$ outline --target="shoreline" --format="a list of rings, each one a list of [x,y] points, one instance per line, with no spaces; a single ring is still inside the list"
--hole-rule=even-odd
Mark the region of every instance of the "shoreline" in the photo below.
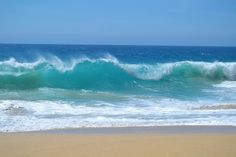
[[[9,134],[74,134],[89,135],[93,134],[98,135],[103,134],[101,135],[112,134],[207,134],[211,133],[216,134],[226,134],[231,133],[236,134],[236,126],[226,125],[172,125],[168,126],[142,126],[120,127],[95,127],[73,128],[63,128],[44,130],[28,131],[6,132],[0,132],[0,135]]]
[[[226,126],[221,125],[217,126],[217,125],[213,126],[207,125],[183,125],[181,126],[147,126],[117,127],[100,127],[70,128],[55,129],[45,130],[36,131],[22,132],[15,132],[18,133],[39,133],[60,134],[79,134],[84,135],[89,134],[87,135],[93,134],[98,135],[103,134],[101,135],[112,134],[198,134],[213,133],[220,134],[231,133],[235,133],[236,135],[236,126],[232,126],[224,125]]]

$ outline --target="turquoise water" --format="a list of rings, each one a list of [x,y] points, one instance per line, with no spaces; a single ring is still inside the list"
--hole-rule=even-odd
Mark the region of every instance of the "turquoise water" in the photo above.
[[[65,45],[8,45],[4,44],[0,46],[0,131],[20,131],[41,130],[57,128],[76,127],[102,127],[125,126],[147,126],[170,125],[236,125],[236,48],[224,47],[169,47],[147,46],[111,46]]]

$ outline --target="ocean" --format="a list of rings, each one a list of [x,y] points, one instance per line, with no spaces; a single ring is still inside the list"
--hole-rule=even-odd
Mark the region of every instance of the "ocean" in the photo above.
[[[0,44],[0,132],[11,132],[41,130],[64,128],[93,127],[117,127],[140,126],[185,125],[236,125],[236,47],[194,47],[172,46],[131,46],[73,45],[35,45],[13,44]]]

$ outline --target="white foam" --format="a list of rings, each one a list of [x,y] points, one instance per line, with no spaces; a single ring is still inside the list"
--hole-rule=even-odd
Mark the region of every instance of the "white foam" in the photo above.
[[[231,88],[236,89],[236,81],[223,81],[222,83],[213,85],[214,87],[223,88],[229,88],[230,89]]]
[[[0,65],[3,65],[15,68],[23,68],[32,69],[36,66],[37,66],[42,63],[46,61],[45,60],[44,58],[39,58],[37,61],[33,62],[19,62],[14,58],[10,58],[10,59],[3,61],[0,62]]]
[[[196,69],[200,72],[202,76],[213,77],[219,70],[223,72],[224,76],[228,77],[227,78],[227,79],[234,80],[236,79],[236,63],[234,62],[230,63],[216,62],[212,63],[208,62],[200,62],[186,61],[182,61],[180,62],[156,64],[152,65],[148,64],[119,64],[120,67],[124,69],[131,74],[132,74],[138,77],[138,78],[146,80],[146,79],[151,80],[158,80],[173,73],[173,71],[184,66],[188,66]]]
[[[62,101],[33,101],[11,100],[4,100],[0,101],[0,132],[11,131],[9,132],[22,131],[43,130],[56,128],[91,127],[97,127],[142,126],[171,125],[235,125],[236,121],[235,110],[190,110],[194,106],[198,106],[207,103],[201,102],[191,102],[172,99],[155,99],[151,97],[147,98],[137,97],[133,97],[127,100],[115,103],[100,101],[92,101],[85,103],[74,103]]]
[[[79,64],[85,62],[89,62],[93,63],[98,62],[107,62],[117,64],[119,63],[117,59],[109,54],[107,54],[103,57],[95,59],[91,59],[85,56],[80,58],[72,58],[72,59],[68,61],[64,61],[54,55],[48,55],[48,57],[47,58],[40,56],[36,61],[32,62],[18,62],[15,58],[11,58],[7,60],[3,61],[0,61],[0,66],[4,66],[0,68],[0,76],[2,73],[2,75],[6,74],[7,75],[15,75],[16,72],[17,74],[17,71],[13,71],[15,70],[19,70],[17,76],[24,74],[23,70],[31,70],[36,67],[42,64],[46,64],[43,66],[49,68],[53,68],[61,72],[65,72],[74,70],[75,67]]]

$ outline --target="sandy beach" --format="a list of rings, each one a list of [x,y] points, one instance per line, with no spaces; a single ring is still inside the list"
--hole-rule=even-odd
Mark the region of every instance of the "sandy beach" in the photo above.
[[[99,129],[69,129],[39,132],[17,133],[4,133],[0,134],[0,155],[4,157],[48,157],[61,157],[65,156],[70,157],[79,157],[77,156],[86,157],[119,157],[123,156],[150,157],[155,157],[159,156],[164,157],[221,157],[236,157],[236,131],[235,127],[212,127],[196,126],[194,127],[154,127],[134,128],[105,129],[107,128]],[[184,132],[180,130],[186,130]]]

